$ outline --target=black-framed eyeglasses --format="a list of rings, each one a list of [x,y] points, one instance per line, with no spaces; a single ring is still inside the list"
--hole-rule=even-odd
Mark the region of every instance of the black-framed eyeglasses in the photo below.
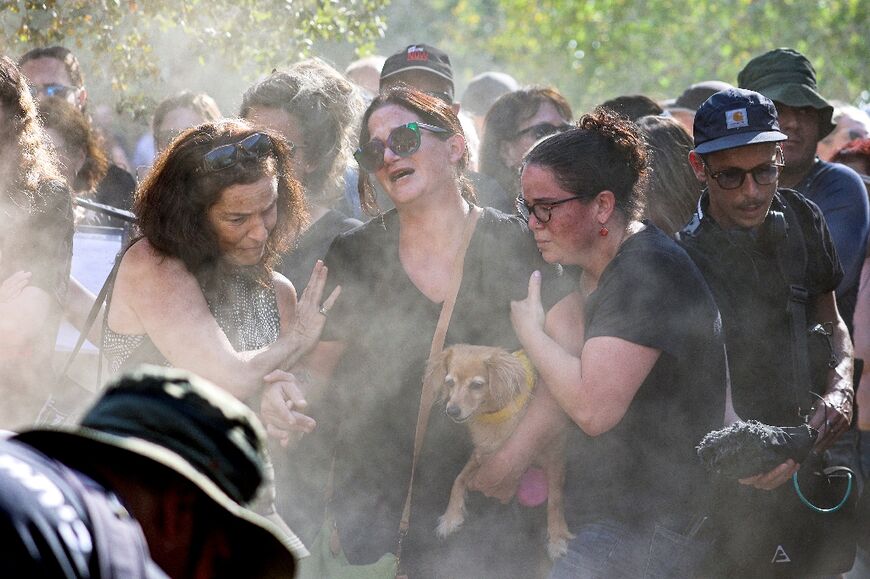
[[[272,139],[266,134],[258,132],[252,134],[238,142],[224,145],[215,148],[206,153],[203,158],[202,169],[207,172],[219,171],[229,168],[246,159],[258,159],[271,153],[272,149]]]
[[[564,132],[574,127],[571,124],[566,122],[556,125],[546,122],[536,124],[519,131],[514,135],[514,139],[520,138],[526,135],[532,135],[536,141],[554,134]]]
[[[529,205],[522,196],[518,196],[515,202],[517,211],[520,216],[527,224],[532,213],[540,223],[546,223],[550,222],[552,209],[555,207],[574,200],[585,199],[581,196],[573,196],[560,200],[536,203]]]
[[[41,94],[47,97],[57,97],[65,100],[72,94],[74,94],[77,88],[60,84],[46,84],[44,85],[31,85],[30,89],[31,94],[34,98],[38,98]]]
[[[421,144],[421,129],[440,134],[450,133],[450,131],[441,127],[418,122],[412,122],[392,129],[385,143],[378,139],[373,139],[356,150],[354,156],[361,168],[368,172],[375,172],[384,165],[384,154],[387,148],[400,157],[408,157],[416,152]]]
[[[727,190],[737,189],[743,185],[746,174],[751,174],[754,181],[759,185],[769,185],[773,184],[778,180],[780,172],[784,165],[781,151],[777,149],[777,161],[757,166],[748,170],[737,168],[729,168],[724,170],[713,172],[710,168],[706,161],[702,157],[702,162],[707,173],[710,177],[716,181],[720,188]]]

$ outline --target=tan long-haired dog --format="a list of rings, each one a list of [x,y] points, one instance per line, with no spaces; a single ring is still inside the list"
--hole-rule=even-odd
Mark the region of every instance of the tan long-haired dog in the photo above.
[[[437,533],[444,538],[458,529],[464,521],[466,487],[484,457],[498,450],[511,434],[525,413],[535,382],[534,370],[523,353],[513,354],[501,348],[460,344],[448,348],[429,363],[426,375],[427,386],[434,388],[444,402],[446,415],[456,422],[468,425],[475,449],[467,463],[454,482],[446,512],[440,517]],[[534,463],[545,471],[548,483],[547,514],[548,536],[548,551],[552,559],[564,555],[567,549],[567,540],[572,538],[565,521],[563,507],[563,487],[565,475],[565,433],[540,453]]]

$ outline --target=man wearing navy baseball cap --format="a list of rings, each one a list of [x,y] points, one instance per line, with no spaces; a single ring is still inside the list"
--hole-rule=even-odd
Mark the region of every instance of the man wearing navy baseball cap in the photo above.
[[[780,143],[788,138],[780,129],[774,102],[757,92],[734,88],[715,93],[700,106],[694,120],[694,149],[688,157],[697,178],[706,185],[692,220],[678,235],[680,242],[701,270],[717,299],[725,331],[731,383],[726,402],[726,424],[742,418],[776,426],[798,426],[806,421],[819,432],[812,457],[818,457],[848,429],[852,414],[852,345],[845,325],[837,310],[834,291],[844,274],[820,208],[798,192],[777,187],[784,161]],[[770,471],[721,485],[718,511],[714,515],[718,543],[715,576],[758,576],[781,572],[794,576],[835,574],[846,571],[814,566],[823,559],[783,530],[798,529],[802,507],[787,481],[800,469],[799,478],[820,467],[816,464],[799,465],[790,459]]]

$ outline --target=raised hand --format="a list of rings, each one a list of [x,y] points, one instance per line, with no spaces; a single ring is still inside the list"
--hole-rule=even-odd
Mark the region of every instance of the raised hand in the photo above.
[[[336,287],[330,295],[321,304],[321,300],[325,285],[328,271],[322,261],[318,260],[312,272],[310,279],[297,304],[294,319],[290,331],[297,337],[301,351],[306,352],[314,346],[319,339],[324,326],[328,312],[334,304],[341,292],[340,286]]]
[[[527,344],[536,334],[544,331],[545,314],[541,299],[541,271],[534,271],[530,277],[527,297],[523,300],[511,302],[511,320],[518,338],[523,345]]]
[[[31,272],[19,271],[14,273],[0,283],[0,303],[6,303],[11,301],[17,297],[28,285],[32,276]]]

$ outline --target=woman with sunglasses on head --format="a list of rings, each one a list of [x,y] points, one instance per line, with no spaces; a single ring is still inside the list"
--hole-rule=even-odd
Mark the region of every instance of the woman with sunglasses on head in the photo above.
[[[508,195],[505,199],[491,200],[492,206],[510,214],[514,212],[514,200],[519,192],[519,166],[526,151],[537,141],[545,137],[568,129],[573,115],[570,104],[556,89],[548,87],[529,87],[502,95],[490,108],[485,119],[480,151],[479,172],[495,178]]]
[[[568,554],[556,562],[550,577],[691,577],[707,546],[696,538],[706,514],[708,485],[694,447],[705,434],[722,426],[727,375],[718,309],[699,271],[684,251],[652,223],[640,221],[649,153],[636,125],[600,108],[579,120],[577,128],[543,140],[525,155],[521,170],[522,196],[518,202],[546,262],[581,266],[581,291],[585,296],[585,333],[580,356],[568,351],[546,334],[540,292],[548,286],[537,273],[530,278],[527,298],[513,303],[512,318],[517,335],[555,400],[576,425],[569,439],[566,503],[569,527],[576,536],[568,545]]]
[[[361,168],[360,193],[362,205],[369,213],[377,210],[371,179],[376,179],[396,208],[335,239],[324,261],[330,268],[330,282],[342,285],[342,298],[330,314],[323,339],[305,364],[327,384],[322,403],[309,394],[310,413],[334,442],[334,491],[331,505],[344,551],[352,564],[367,564],[394,550],[410,474],[423,374],[442,306],[449,293],[453,270],[470,219],[477,219],[464,258],[462,281],[447,331],[446,344],[469,343],[518,349],[519,344],[510,326],[510,301],[523,297],[529,273],[537,267],[547,274],[549,290],[543,299],[557,320],[565,305],[555,303],[571,292],[572,284],[542,262],[521,221],[494,210],[477,208],[465,175],[468,157],[459,121],[450,106],[436,98],[405,87],[395,87],[375,98],[363,116],[357,158]],[[435,530],[448,502],[451,486],[473,450],[465,427],[452,422],[438,405],[432,410],[415,476],[410,533],[404,542],[401,567],[415,577],[532,577],[546,541],[541,536],[527,537],[524,515],[516,504],[505,507],[478,495],[469,496],[469,514],[461,530],[441,540]],[[542,389],[535,396],[547,398]]]
[[[266,131],[257,131],[243,121],[217,121],[186,130],[161,154],[138,192],[134,203],[141,237],[129,247],[122,259],[107,303],[103,347],[112,371],[120,371],[144,362],[182,367],[207,378],[244,401],[262,390],[265,377],[277,369],[289,367],[317,341],[325,318],[319,304],[327,271],[319,262],[313,271],[310,286],[298,302],[294,288],[284,277],[273,271],[274,264],[307,219],[298,183],[293,178],[288,147],[284,140]],[[338,294],[334,294],[321,305],[327,311]]]
[[[71,194],[59,170],[48,139],[38,119],[36,106],[25,79],[11,59],[0,55],[0,136],[0,271],[0,396],[0,429],[13,429],[34,424],[43,405],[51,394],[56,378],[52,369],[52,356],[66,294],[72,254],[73,219]]]

